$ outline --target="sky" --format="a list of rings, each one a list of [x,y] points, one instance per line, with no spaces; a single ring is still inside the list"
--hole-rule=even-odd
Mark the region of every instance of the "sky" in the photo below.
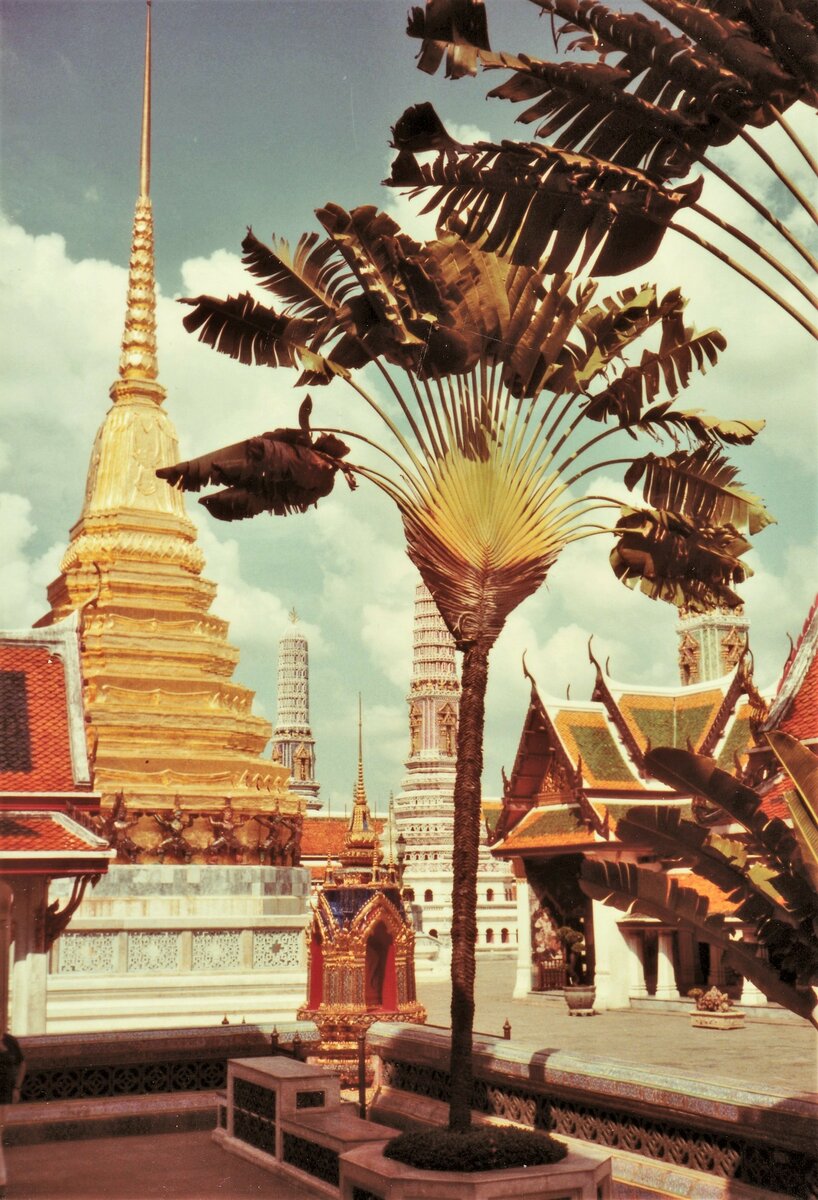
[[[178,296],[237,293],[249,283],[240,263],[240,242],[248,225],[264,241],[273,233],[293,239],[317,227],[312,210],[327,202],[384,206],[415,237],[433,236],[416,203],[380,185],[389,167],[389,130],[407,105],[428,99],[460,140],[528,136],[513,124],[515,108],[484,97],[496,76],[452,82],[418,73],[401,0],[154,0],[152,195],[155,219],[160,374],[183,459],[283,424],[293,424],[302,395],[288,372],[245,367],[216,355],[183,331]],[[2,0],[0,110],[0,562],[0,629],[27,628],[47,610],[46,593],[81,507],[90,450],[117,370],[137,182],[144,15],[143,0]],[[213,611],[230,622],[230,640],[242,652],[235,678],[256,691],[255,710],[275,721],[277,646],[293,605],[310,640],[312,721],[322,801],[338,816],[351,801],[357,758],[357,693],[363,693],[366,782],[371,804],[382,810],[400,786],[409,743],[407,709],[415,570],[406,557],[398,514],[380,493],[363,485],[352,495],[341,482],[327,501],[305,515],[220,525],[190,498],[209,577],[219,584]],[[762,497],[778,521],[759,536],[749,558],[756,574],[743,588],[759,685],[772,687],[815,594],[818,506],[815,342],[754,289],[686,240],[668,237],[658,257],[635,277],[603,283],[600,295],[643,280],[684,288],[695,325],[721,327],[729,344],[719,364],[687,392],[684,406],[724,416],[768,420],[756,446],[732,452],[744,485]],[[617,680],[665,686],[677,682],[675,611],[625,589],[609,571],[610,541],[594,538],[568,548],[539,592],[514,612],[491,655],[484,792],[499,795],[501,765],[511,770],[528,701],[522,653],[545,695],[588,697],[592,683],[587,640]],[[550,55],[549,27],[525,0],[496,0],[488,6],[494,48]],[[729,147],[719,160],[807,235],[803,218],[745,149]],[[704,194],[709,206],[759,239],[767,236],[731,193],[711,179]],[[337,382],[320,394],[321,421],[371,429]],[[794,174],[800,167],[776,130],[763,140]],[[806,131],[808,114],[792,110],[793,125]]]

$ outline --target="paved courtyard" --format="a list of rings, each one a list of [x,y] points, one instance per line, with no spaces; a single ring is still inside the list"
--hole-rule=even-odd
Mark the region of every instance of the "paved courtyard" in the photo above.
[[[677,1075],[729,1081],[786,1090],[791,1095],[816,1091],[818,1045],[815,1032],[804,1023],[750,1021],[742,1031],[718,1032],[690,1028],[687,1016],[664,1013],[612,1012],[581,1019],[569,1017],[562,1000],[534,997],[516,1001],[511,999],[515,964],[509,960],[478,963],[476,1030],[499,1037],[506,1018],[512,1025],[512,1040],[534,1050],[561,1049],[673,1070]],[[244,1200],[262,1196],[267,1200],[306,1200],[311,1194],[221,1150],[205,1131],[9,1147],[6,1152],[9,1181],[7,1200]],[[449,1025],[449,983],[420,981],[419,997],[427,1007],[431,1023]],[[615,1190],[615,1200],[635,1200],[648,1194],[620,1184]]]
[[[478,960],[475,1030],[500,1037],[505,1019],[510,1021],[512,1041],[537,1050],[565,1050],[673,1070],[677,1075],[748,1083],[786,1089],[792,1094],[818,1091],[818,1034],[805,1022],[748,1021],[744,1030],[718,1031],[691,1028],[687,1015],[624,1010],[607,1012],[588,1018],[570,1017],[562,998],[533,997],[523,1000],[511,1000],[516,964],[510,959],[498,962]],[[449,1025],[450,988],[448,981],[432,983],[422,980],[418,984],[419,999],[426,1006],[431,1024]]]

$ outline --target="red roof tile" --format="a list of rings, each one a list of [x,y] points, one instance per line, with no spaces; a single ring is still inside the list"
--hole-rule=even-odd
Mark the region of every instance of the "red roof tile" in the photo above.
[[[61,658],[44,647],[19,644],[0,644],[0,792],[40,792],[73,791],[75,787],[70,748],[65,674]]]
[[[0,861],[8,855],[18,859],[21,855],[46,858],[55,854],[67,854],[83,857],[88,855],[99,856],[108,849],[107,843],[60,813],[16,811],[0,814]]]
[[[349,818],[343,817],[312,817],[307,816],[303,824],[301,840],[301,858],[321,858],[325,860],[329,855],[336,859],[343,850],[344,837],[349,825]],[[376,832],[382,836],[385,822],[382,818],[372,818],[372,823]],[[382,845],[381,849],[385,852],[387,848]]]

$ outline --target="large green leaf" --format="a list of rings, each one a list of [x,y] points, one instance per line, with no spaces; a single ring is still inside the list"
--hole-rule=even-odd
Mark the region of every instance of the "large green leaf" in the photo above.
[[[540,265],[551,274],[565,271],[577,261],[577,271],[589,265],[596,276],[621,273],[642,266],[653,257],[671,220],[680,209],[697,201],[701,182],[666,190],[643,171],[610,163],[600,163],[582,154],[535,143],[510,142],[461,145],[448,136],[446,151],[430,163],[420,163],[417,155],[440,144],[443,126],[430,104],[422,104],[406,110],[393,129],[393,143],[399,151],[386,182],[390,186],[411,189],[412,196],[430,190],[423,212],[439,208],[438,229],[452,229],[467,241],[524,265]]]
[[[763,902],[763,914],[768,919],[776,918],[786,924],[796,924],[796,919],[788,910],[780,894],[771,881],[778,874],[775,870],[750,862],[746,847],[743,843],[721,837],[683,817],[678,809],[655,806],[633,807],[616,825],[616,834],[623,842],[647,840],[657,853],[668,856],[683,854],[696,873],[716,884],[736,905],[745,898],[749,887]]]
[[[737,470],[716,447],[703,446],[691,452],[679,450],[665,456],[650,454],[633,462],[625,477],[626,486],[634,488],[641,482],[646,502],[658,509],[676,512],[703,524],[731,525],[738,531],[748,530],[752,536],[773,521],[758,497],[736,485]]]
[[[595,859],[583,861],[580,883],[583,892],[591,898],[618,908],[630,916],[652,917],[674,928],[684,929],[720,948],[731,965],[760,989],[771,1001],[779,1003],[818,1026],[815,998],[782,981],[777,970],[744,943],[732,939],[721,914],[710,914],[707,899],[664,873],[641,869],[630,863],[616,863]]]
[[[797,789],[797,793],[787,793],[786,799],[801,848],[804,864],[814,886],[818,891],[818,758],[801,742],[782,731],[769,731],[765,735],[769,744]]]
[[[733,588],[733,584],[742,582],[752,572],[740,558],[750,545],[731,526],[721,527],[697,523],[677,513],[651,510],[637,510],[624,505],[614,531],[619,539],[609,557],[615,575],[628,587],[637,588],[652,599],[660,599],[694,611],[706,611],[716,606],[737,607],[743,602]]]

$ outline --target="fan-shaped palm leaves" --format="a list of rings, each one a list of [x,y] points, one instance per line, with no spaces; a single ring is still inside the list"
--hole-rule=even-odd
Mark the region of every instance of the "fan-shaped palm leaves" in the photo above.
[[[192,298],[185,326],[214,348],[246,363],[295,367],[312,388],[339,379],[381,418],[388,441],[377,464],[350,461],[338,437],[367,442],[351,429],[310,433],[304,409],[299,429],[279,431],[162,471],[171,482],[196,490],[206,481],[229,486],[226,499],[210,506],[213,515],[228,519],[269,511],[301,511],[330,490],[337,470],[369,480],[396,503],[402,517],[409,551],[464,656],[455,795],[453,966],[453,1125],[468,1124],[483,714],[489,652],[510,612],[540,585],[565,545],[599,531],[619,534],[613,566],[628,584],[647,577],[650,594],[694,607],[739,602],[730,585],[743,577],[744,532],[766,522],[760,502],[737,486],[719,450],[722,443],[751,441],[759,427],[674,408],[673,399],[697,371],[716,361],[724,340],[714,330],[698,335],[683,321],[684,301],[676,290],[661,299],[649,285],[598,301],[596,285],[510,263],[447,235],[422,246],[405,235],[387,215],[365,207],[349,213],[331,204],[317,212],[328,239],[303,238],[294,255],[282,241],[266,248],[248,233],[244,262],[255,278],[285,304],[281,312],[251,299]],[[587,494],[586,476],[617,463],[633,469],[647,505],[642,520],[672,531],[674,550],[640,557],[630,551],[629,508],[604,495]],[[633,461],[633,439],[640,433],[668,439],[670,454]],[[372,391],[379,372],[387,400]],[[638,353],[651,334],[658,345]],[[366,363],[370,376],[355,374]]]
[[[760,199],[758,186],[744,185],[712,155],[739,138],[769,170],[773,191],[779,184],[789,192],[777,213],[793,205],[815,226],[814,185],[803,187],[785,173],[749,130],[778,124],[794,144],[813,178],[818,171],[815,158],[783,115],[796,101],[818,109],[818,12],[812,0],[645,0],[666,24],[637,11],[618,12],[595,0],[532,0],[543,12],[561,20],[556,37],[575,35],[568,49],[595,56],[593,61],[552,63],[525,53],[517,55],[491,51],[482,0],[427,0],[427,8],[411,10],[408,33],[423,40],[418,66],[432,74],[446,58],[446,74],[454,78],[475,73],[478,66],[512,73],[488,95],[526,105],[518,120],[535,126],[535,137],[549,141],[460,144],[450,137],[428,103],[408,110],[392,130],[398,154],[388,183],[431,193],[426,209],[439,208],[439,227],[456,228],[468,241],[512,255],[515,262],[544,265],[548,270],[586,269],[599,276],[627,271],[650,260],[669,226],[714,253],[770,296],[816,338],[814,276],[804,279],[757,239],[701,203],[702,177],[687,179],[693,169],[704,168],[733,190],[815,272],[818,262],[793,221],[788,225]],[[722,233],[729,235],[798,293],[794,301],[725,249]],[[683,218],[688,208],[719,232],[715,243],[694,230]],[[432,164],[419,164],[416,155],[432,149],[439,152]]]

